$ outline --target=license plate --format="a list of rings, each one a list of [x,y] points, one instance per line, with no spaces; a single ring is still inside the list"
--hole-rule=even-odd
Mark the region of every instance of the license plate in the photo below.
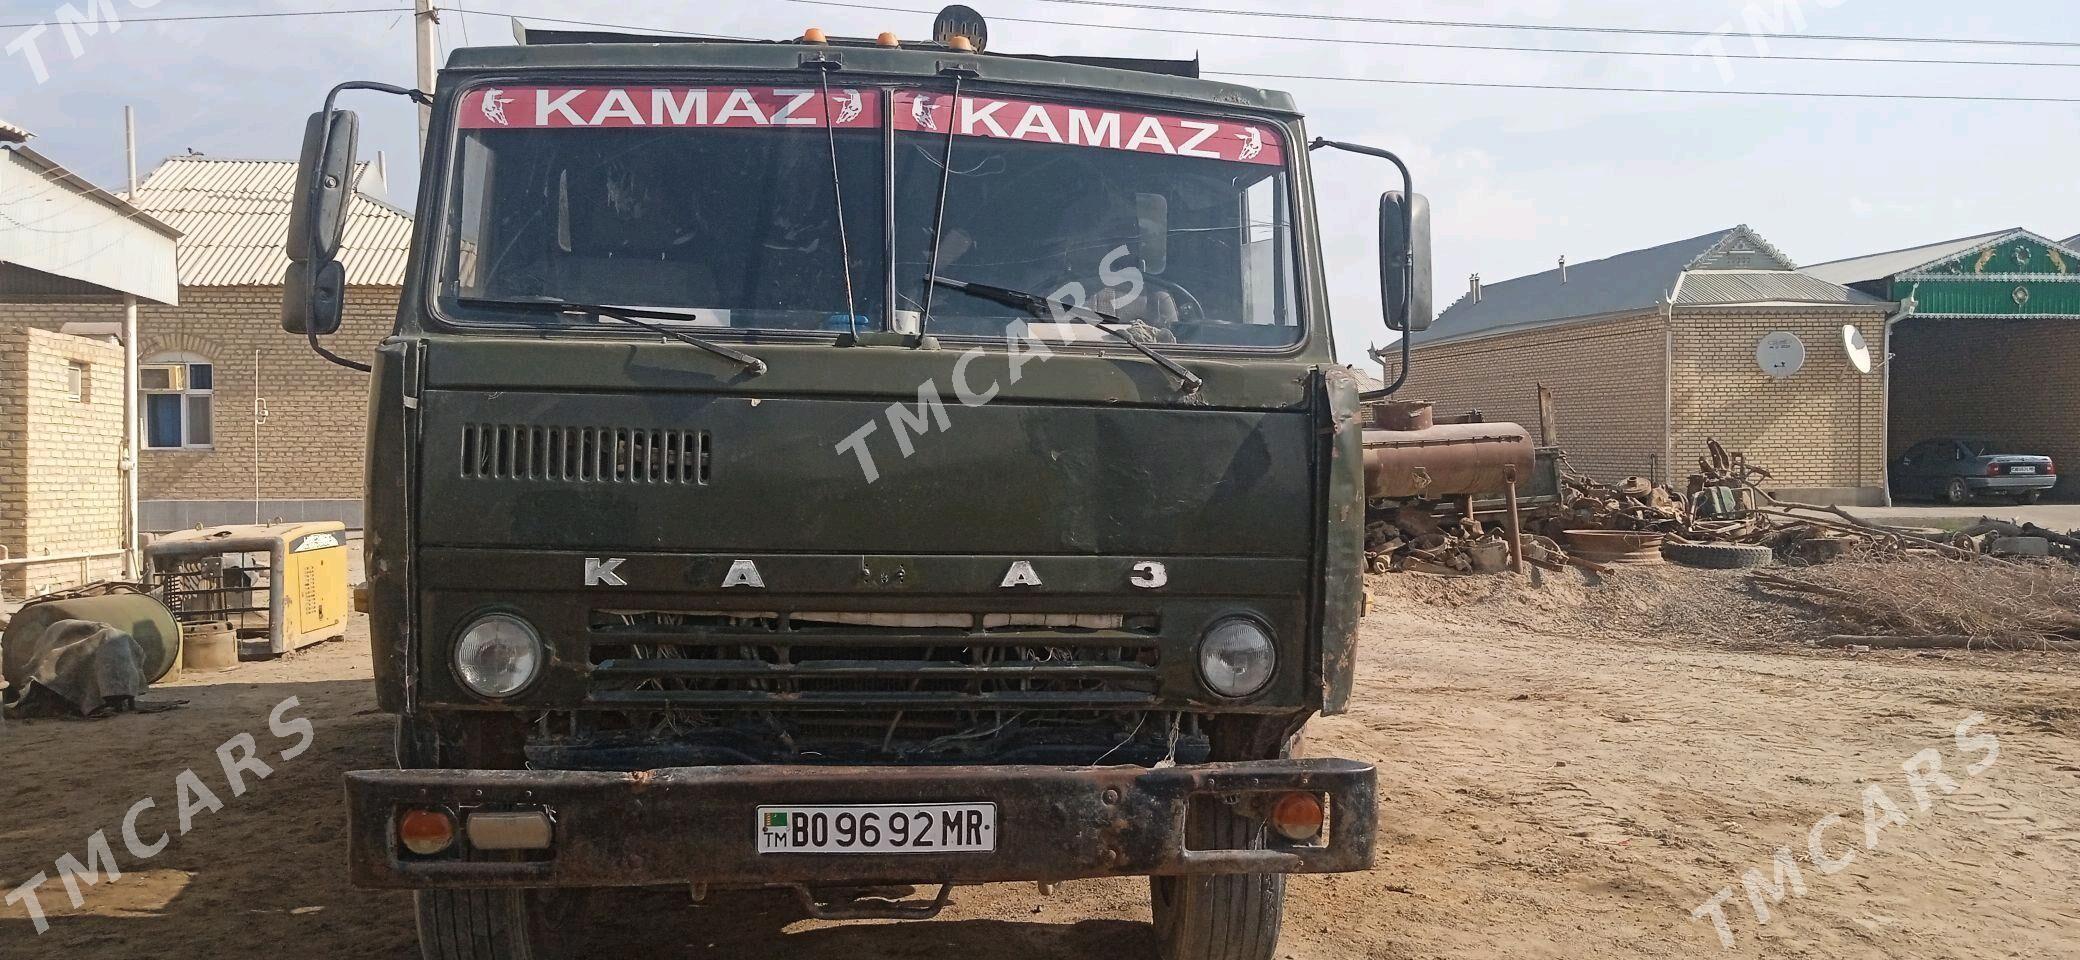
[[[2010,466],[2009,473],[2015,475],[2033,475],[2037,473],[2037,468],[2034,466]]]
[[[760,806],[757,811],[757,847],[759,853],[894,854],[909,853],[987,852],[996,849],[996,809],[993,803],[957,803],[949,804],[842,805],[830,806]]]

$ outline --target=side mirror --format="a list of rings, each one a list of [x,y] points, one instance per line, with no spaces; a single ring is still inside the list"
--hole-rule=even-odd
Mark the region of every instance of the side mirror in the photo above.
[[[286,247],[288,259],[298,262],[324,262],[334,259],[342,242],[358,137],[358,116],[351,111],[314,112],[308,119],[294,187]]]
[[[287,266],[284,277],[281,325],[286,332],[299,335],[313,334],[329,335],[337,331],[341,324],[345,286],[344,266],[337,260],[328,260],[319,264],[293,261]]]
[[[1420,194],[1408,196],[1399,191],[1390,191],[1382,195],[1379,214],[1379,236],[1382,304],[1387,328],[1404,332],[1428,330],[1434,318],[1432,291],[1430,218],[1428,200]]]

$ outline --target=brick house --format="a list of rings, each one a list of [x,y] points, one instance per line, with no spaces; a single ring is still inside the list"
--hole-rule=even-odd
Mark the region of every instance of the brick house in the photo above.
[[[66,312],[86,310],[111,318],[108,333],[121,333],[126,303],[169,304],[177,301],[176,260],[177,231],[29,147],[29,132],[0,121],[0,602],[98,579],[135,576],[130,490],[137,474],[131,469],[126,350],[111,337],[85,338],[56,332]]]
[[[367,385],[365,375],[329,364],[279,327],[282,276],[288,264],[284,250],[295,165],[294,161],[232,160],[192,156],[170,158],[142,181],[133,203],[178,230],[179,305],[140,308],[140,527],[147,532],[270,519],[361,521]],[[348,282],[343,325],[329,346],[346,356],[366,356],[394,327],[412,223],[410,214],[381,200],[381,163],[359,166],[341,256]],[[51,314],[69,329],[105,332],[112,315],[104,308],[83,306]]]
[[[44,556],[79,558],[9,566],[0,577],[0,595],[17,598],[93,580],[122,577],[125,557],[109,549],[123,542],[124,506],[120,465],[124,443],[124,352],[119,344],[20,325],[0,325],[0,551],[17,558]]]
[[[1896,456],[1920,440],[1950,437],[1993,440],[2014,452],[2046,454],[2062,465],[2080,466],[2080,244],[2053,241],[2019,227],[1805,267],[1806,273],[1902,304],[1891,334],[1890,454]],[[2057,492],[2070,497],[2080,482],[2068,468]]]
[[[1477,408],[1489,419],[1538,424],[1536,388],[1542,384],[1554,393],[1561,445],[1576,468],[1611,481],[1633,475],[1678,482],[1691,471],[1710,437],[1774,472],[1776,489],[1796,497],[1846,503],[1885,501],[1885,389],[1882,371],[1861,372],[1845,350],[1844,325],[1854,325],[1882,360],[1889,301],[1800,273],[1790,260],[1745,225],[1688,239],[1492,284],[1478,282],[1414,340],[1414,366],[1403,396],[1436,400],[1441,415]]]

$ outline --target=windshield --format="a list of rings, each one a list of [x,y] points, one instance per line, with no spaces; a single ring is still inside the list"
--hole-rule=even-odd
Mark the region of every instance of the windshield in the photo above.
[[[441,290],[444,310],[460,322],[596,325],[582,316],[500,309],[496,301],[555,301],[680,311],[707,331],[917,330],[926,306],[933,231],[944,179],[944,219],[936,273],[952,280],[997,285],[1109,311],[1147,342],[1252,347],[1291,345],[1303,336],[1294,302],[1290,199],[1284,141],[1276,126],[963,94],[957,116],[949,92],[860,88],[586,86],[475,88],[457,103],[460,137]],[[929,294],[933,335],[1001,338],[1008,324],[1032,320],[1026,312],[940,285]],[[1073,323],[1042,324],[1056,340],[1100,339],[1103,332]]]

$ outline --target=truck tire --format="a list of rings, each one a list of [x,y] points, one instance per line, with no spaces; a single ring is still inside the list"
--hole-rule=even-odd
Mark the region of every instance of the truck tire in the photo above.
[[[1151,877],[1151,904],[1160,960],[1273,960],[1281,927],[1286,885],[1285,874],[1236,874]],[[1259,849],[1265,847],[1265,823],[1221,810],[1211,818],[1206,847]]]
[[[527,891],[516,889],[421,890],[415,894],[418,931],[423,960],[535,960],[544,956],[537,952],[532,932],[531,913]]]
[[[1668,561],[1687,566],[1710,569],[1741,569],[1765,566],[1774,561],[1773,551],[1767,547],[1746,544],[1712,543],[1693,544],[1685,543],[1667,543],[1662,546],[1662,556]]]

